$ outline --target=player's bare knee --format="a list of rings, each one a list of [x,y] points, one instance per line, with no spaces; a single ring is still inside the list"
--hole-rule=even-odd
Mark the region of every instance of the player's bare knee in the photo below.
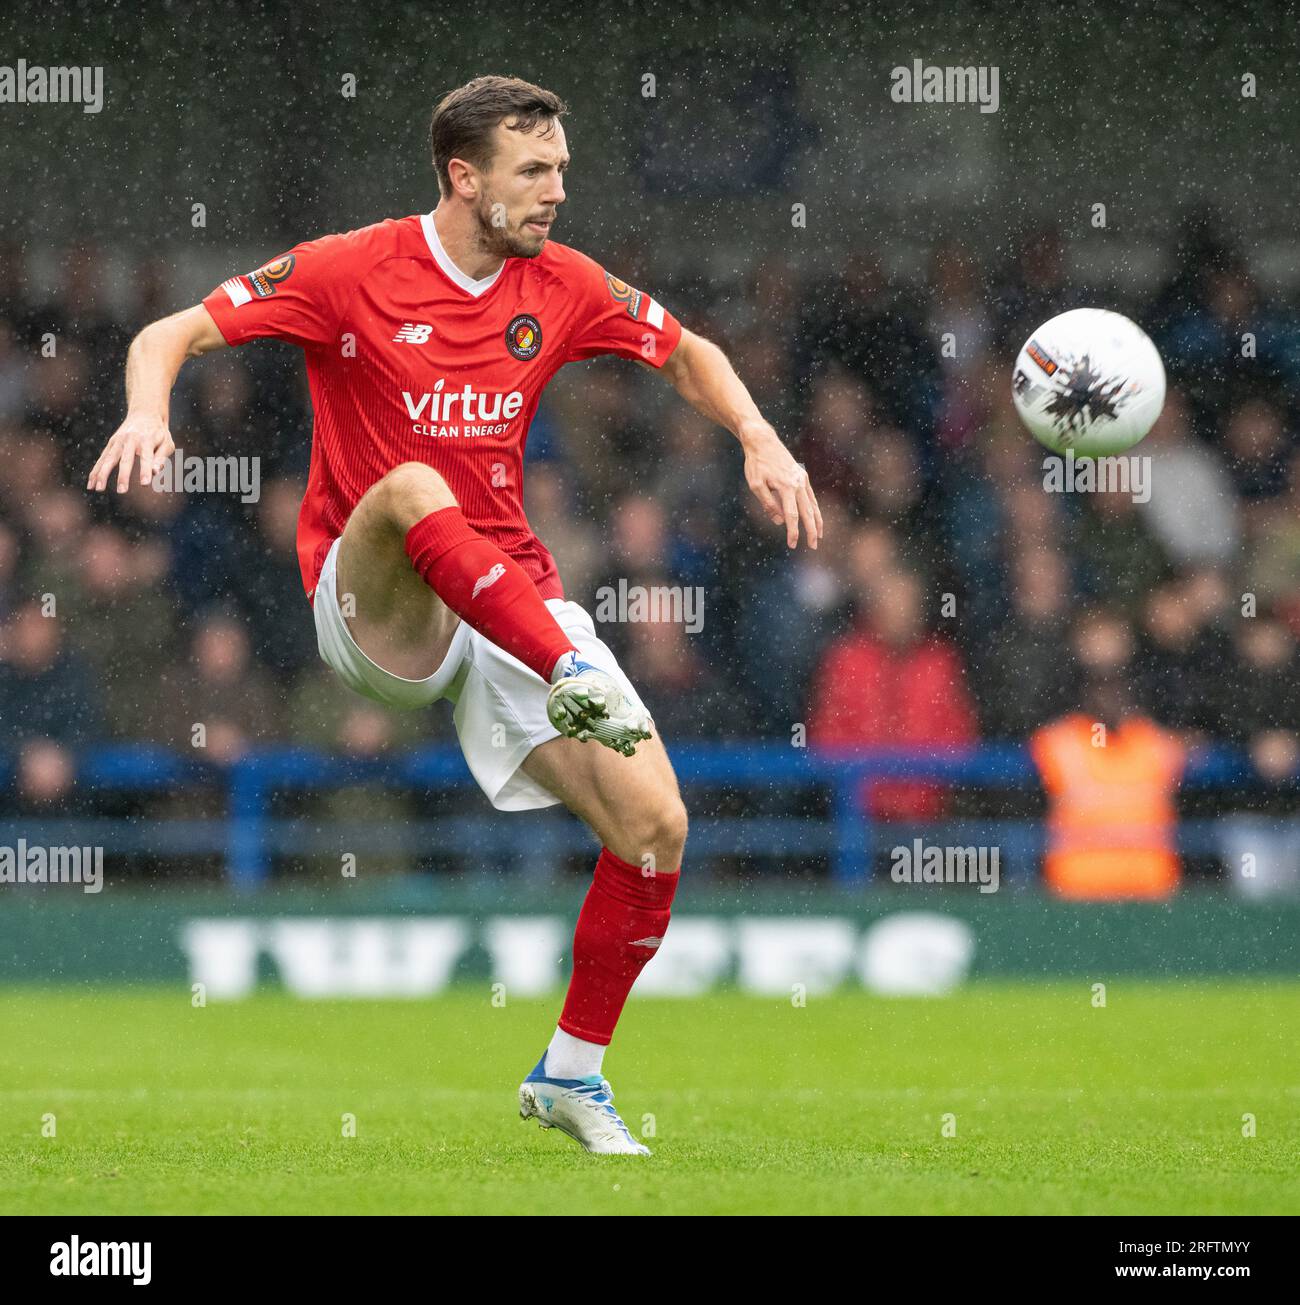
[[[400,464],[385,475],[374,488],[386,516],[400,529],[405,531],[432,512],[456,505],[457,500],[441,475],[425,463],[409,461]]]
[[[687,836],[687,812],[680,798],[673,793],[638,805],[637,815],[631,822],[631,841],[638,850],[638,860],[643,862],[646,855],[652,855],[658,868],[671,872],[679,868]]]
[[[674,795],[666,804],[664,812],[666,835],[676,846],[684,848],[688,834],[688,819],[687,810],[679,796]]]

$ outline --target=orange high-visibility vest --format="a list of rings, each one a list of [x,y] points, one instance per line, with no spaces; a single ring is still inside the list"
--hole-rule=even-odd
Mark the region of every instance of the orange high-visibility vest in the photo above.
[[[1030,750],[1049,798],[1048,847],[1043,874],[1050,888],[1060,896],[1078,899],[1157,898],[1172,894],[1180,879],[1180,864],[1175,851],[1175,796],[1186,758],[1184,746],[1149,720],[1133,717],[1106,729],[1079,713],[1041,727],[1030,740]]]

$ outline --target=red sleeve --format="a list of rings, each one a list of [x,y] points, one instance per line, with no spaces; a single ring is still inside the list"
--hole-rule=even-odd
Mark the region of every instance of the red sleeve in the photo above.
[[[576,251],[571,251],[574,255],[575,296],[578,301],[577,321],[569,342],[567,361],[575,361],[610,353],[660,368],[678,345],[682,330],[680,322],[652,297],[609,274],[597,263]]]
[[[298,245],[254,271],[229,278],[202,300],[227,342],[233,346],[257,338],[283,339],[305,348],[332,343],[337,337],[341,317],[359,278],[355,244],[342,235],[331,235]]]

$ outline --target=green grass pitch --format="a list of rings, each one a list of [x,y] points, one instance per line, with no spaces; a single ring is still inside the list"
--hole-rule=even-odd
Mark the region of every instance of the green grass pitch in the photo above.
[[[545,1045],[558,1003],[517,1000],[495,1008],[486,986],[414,1002],[302,1002],[278,993],[194,1010],[188,989],[52,990],[11,988],[0,993],[0,1213],[1149,1213],[1300,1212],[1300,984],[1259,982],[1160,984],[1112,980],[1100,1010],[1086,982],[973,985],[945,1000],[885,1000],[854,992],[808,999],[806,1007],[729,992],[693,1000],[632,1000],[606,1065],[626,1120],[656,1151],[651,1159],[590,1157],[567,1138],[518,1119],[514,1091]],[[42,1137],[44,1115],[54,1115],[56,1136]],[[355,1137],[344,1137],[344,1114],[355,1116]]]

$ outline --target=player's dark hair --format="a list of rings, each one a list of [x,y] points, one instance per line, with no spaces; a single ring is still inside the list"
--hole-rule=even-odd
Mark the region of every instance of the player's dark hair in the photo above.
[[[432,161],[442,195],[451,193],[448,165],[452,158],[459,158],[484,171],[491,165],[494,150],[494,131],[498,124],[510,118],[510,130],[530,133],[543,120],[556,121],[568,111],[565,103],[554,93],[517,78],[500,76],[484,76],[474,79],[446,95],[434,109],[430,127]]]

